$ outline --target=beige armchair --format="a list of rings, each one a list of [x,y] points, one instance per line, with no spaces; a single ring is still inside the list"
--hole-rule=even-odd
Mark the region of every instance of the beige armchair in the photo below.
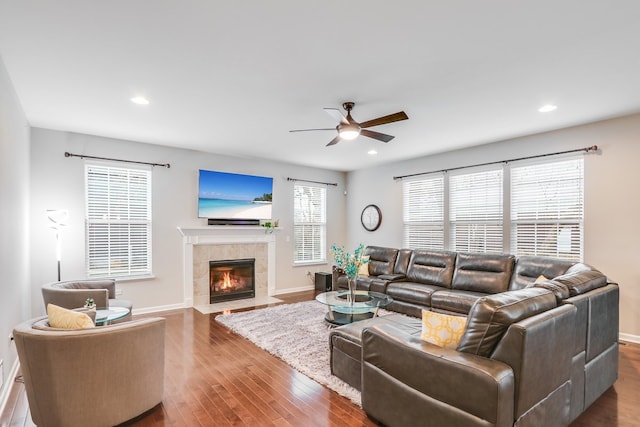
[[[96,328],[65,331],[48,327],[47,317],[43,317],[25,322],[15,327],[13,334],[21,367],[33,422],[40,427],[111,426],[118,425],[147,411],[162,402],[164,382],[165,318],[149,318]]]
[[[42,286],[42,292],[45,309],[49,303],[70,309],[83,307],[88,298],[93,298],[96,306],[100,308],[117,307],[123,307],[129,309],[128,315],[113,322],[118,323],[131,320],[131,315],[132,305],[131,301],[122,299],[116,299],[115,290],[115,280],[111,279],[89,279],[87,280],[81,280],[57,282],[46,284]]]

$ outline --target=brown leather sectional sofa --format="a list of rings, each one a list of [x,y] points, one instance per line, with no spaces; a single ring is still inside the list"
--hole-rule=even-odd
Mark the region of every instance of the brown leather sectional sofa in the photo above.
[[[619,288],[600,272],[585,264],[550,258],[464,253],[386,248],[371,246],[365,251],[370,257],[368,277],[358,277],[357,288],[386,293],[395,299],[389,309],[399,313],[358,322],[333,329],[330,335],[332,373],[362,391],[362,407],[373,418],[389,426],[419,425],[448,426],[563,426],[569,424],[615,382],[618,372],[618,326]],[[421,313],[423,309],[467,317],[467,326],[457,350],[444,349],[421,340]],[[346,277],[338,275],[333,285],[346,289]]]

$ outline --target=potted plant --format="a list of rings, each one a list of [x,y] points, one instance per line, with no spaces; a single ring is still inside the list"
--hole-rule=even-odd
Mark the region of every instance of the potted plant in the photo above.
[[[261,224],[262,227],[265,227],[265,233],[271,234],[272,232],[273,234],[273,230],[279,226],[279,220],[276,220],[272,223],[271,221],[267,221]]]
[[[334,259],[336,266],[344,272],[348,279],[348,283],[349,295],[348,293],[349,302],[353,303],[355,299],[356,284],[359,270],[361,266],[366,264],[370,261],[364,257],[365,244],[360,244],[351,254],[342,246],[331,245],[331,253]]]

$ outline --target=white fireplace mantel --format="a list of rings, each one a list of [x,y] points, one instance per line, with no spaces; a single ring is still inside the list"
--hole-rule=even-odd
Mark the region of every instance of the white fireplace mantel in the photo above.
[[[267,243],[267,264],[268,268],[267,279],[267,287],[268,297],[275,294],[276,265],[275,261],[276,251],[275,245],[276,241],[274,232],[269,233],[264,227],[258,226],[201,226],[197,227],[177,227],[182,236],[183,244],[183,278],[184,300],[185,307],[193,307],[194,297],[193,249],[195,245],[218,245]]]

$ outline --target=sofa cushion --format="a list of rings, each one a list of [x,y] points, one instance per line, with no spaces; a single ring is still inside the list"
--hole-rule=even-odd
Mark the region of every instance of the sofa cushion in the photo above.
[[[449,312],[453,312],[467,315],[473,305],[478,299],[487,295],[486,293],[460,290],[450,290],[438,290],[431,295],[431,308],[434,310],[443,310]]]
[[[494,294],[507,291],[515,263],[515,257],[511,255],[495,254],[458,253],[456,261],[455,271],[452,283],[452,288],[457,289]]]
[[[466,317],[443,314],[426,310],[422,310],[422,328],[421,339],[443,348],[456,349],[460,340],[466,324]]]
[[[415,282],[434,285],[446,288],[451,288],[451,283],[455,267],[456,253],[453,252],[441,251],[414,250],[411,256],[407,272],[407,280]]]
[[[357,280],[356,289],[381,293],[386,293],[386,287],[388,283],[387,281],[381,280],[374,276],[359,276]],[[347,289],[349,284],[345,280],[345,289]]]
[[[523,256],[518,259],[510,281],[509,290],[523,289],[535,281],[538,277],[542,275],[549,279],[564,274],[575,262],[552,258],[536,256]]]
[[[396,260],[398,253],[398,249],[374,246],[367,246],[363,255],[371,257],[368,266],[369,275],[374,276],[378,276],[384,274],[393,274]]]
[[[93,321],[89,315],[83,312],[66,309],[53,304],[48,304],[47,308],[48,322],[52,328],[65,329],[77,329],[92,328],[95,326]]]
[[[420,305],[425,307],[429,307],[431,303],[431,296],[436,290],[443,289],[437,286],[413,282],[392,282],[387,285],[386,293],[395,300],[403,302],[407,302]]]
[[[556,307],[557,303],[554,294],[546,289],[536,288],[528,288],[520,290],[505,292],[480,298],[473,306],[468,315],[466,327],[457,350],[463,352],[489,357],[507,329],[511,324],[521,320]]]
[[[597,288],[604,287],[607,283],[607,279],[605,275],[596,270],[584,270],[576,273],[568,273],[564,275],[556,277],[550,281],[560,285],[562,285],[568,288],[570,296],[574,296],[583,294]]]

